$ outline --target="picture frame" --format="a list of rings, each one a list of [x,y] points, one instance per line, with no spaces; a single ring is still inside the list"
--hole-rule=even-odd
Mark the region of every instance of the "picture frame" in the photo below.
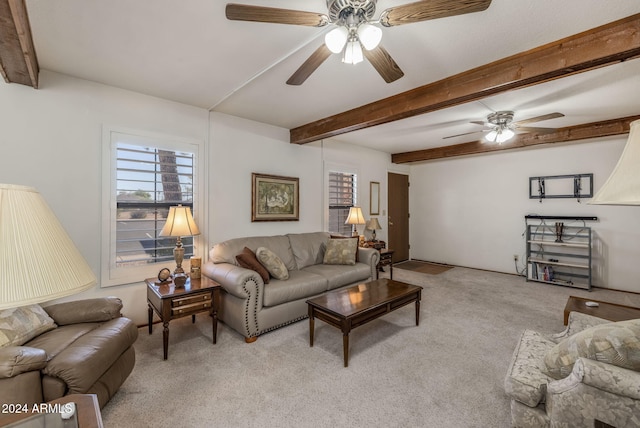
[[[252,222],[267,221],[299,221],[299,178],[295,177],[288,177],[257,173],[252,173]]]
[[[379,209],[380,205],[379,201],[380,197],[380,183],[371,181],[370,184],[370,215],[379,215]]]

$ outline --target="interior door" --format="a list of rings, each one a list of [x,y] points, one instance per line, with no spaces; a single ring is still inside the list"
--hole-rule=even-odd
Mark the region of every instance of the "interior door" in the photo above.
[[[394,263],[407,260],[409,259],[409,180],[408,175],[398,174],[388,172],[388,243],[387,248],[394,250],[393,259]]]

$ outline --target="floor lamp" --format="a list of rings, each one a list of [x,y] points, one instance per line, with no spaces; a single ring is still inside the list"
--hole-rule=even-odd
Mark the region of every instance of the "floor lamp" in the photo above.
[[[77,248],[43,198],[33,187],[8,184],[0,184],[0,310],[43,302],[75,294],[86,290],[96,285],[96,278],[93,272]]]

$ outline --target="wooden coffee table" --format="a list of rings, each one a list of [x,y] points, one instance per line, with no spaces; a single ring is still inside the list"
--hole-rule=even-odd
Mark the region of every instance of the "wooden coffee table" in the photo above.
[[[310,333],[310,346],[313,347],[314,337],[314,319],[317,318],[343,331],[343,342],[344,367],[348,367],[349,347],[349,333],[353,329],[369,322],[408,304],[415,302],[415,313],[416,325],[419,325],[419,313],[422,287],[388,279],[377,279],[377,280],[343,289],[329,292],[324,295],[311,299],[307,301],[309,311]]]
[[[608,320],[614,322],[640,318],[640,308],[590,299],[573,296],[570,296],[564,309],[564,325],[568,324],[569,313],[572,311],[579,312]],[[596,302],[600,305],[596,307],[590,307],[585,304],[588,301]]]

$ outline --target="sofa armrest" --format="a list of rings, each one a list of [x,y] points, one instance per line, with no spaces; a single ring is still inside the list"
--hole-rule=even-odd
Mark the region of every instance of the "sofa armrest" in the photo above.
[[[374,279],[376,278],[377,266],[380,260],[380,255],[379,251],[373,248],[358,247],[358,258],[359,262],[368,264],[371,268],[371,278]]]
[[[121,316],[122,302],[118,297],[105,297],[101,298],[87,299],[67,302],[51,305],[43,308],[56,323],[61,326],[65,325],[90,322],[104,322]]]
[[[571,311],[569,315],[568,324],[564,331],[551,336],[552,340],[558,342],[588,328],[598,325],[612,322],[607,320],[583,313]]]
[[[252,282],[256,284],[259,294],[262,295],[264,284],[261,276],[255,271],[228,263],[220,263],[206,262],[201,270],[203,274],[221,284],[225,291],[236,297],[243,299],[249,299],[252,290],[248,290],[245,286],[248,282]]]
[[[581,383],[619,396],[626,397],[636,400],[640,400],[640,372],[635,371],[623,368],[610,364],[581,357],[575,363],[571,374],[565,378],[548,383],[547,394],[560,394],[574,389],[577,385]]]
[[[41,349],[24,346],[9,346],[0,349],[0,378],[10,378],[26,372],[39,370],[45,367],[47,363],[47,355],[45,351]]]

